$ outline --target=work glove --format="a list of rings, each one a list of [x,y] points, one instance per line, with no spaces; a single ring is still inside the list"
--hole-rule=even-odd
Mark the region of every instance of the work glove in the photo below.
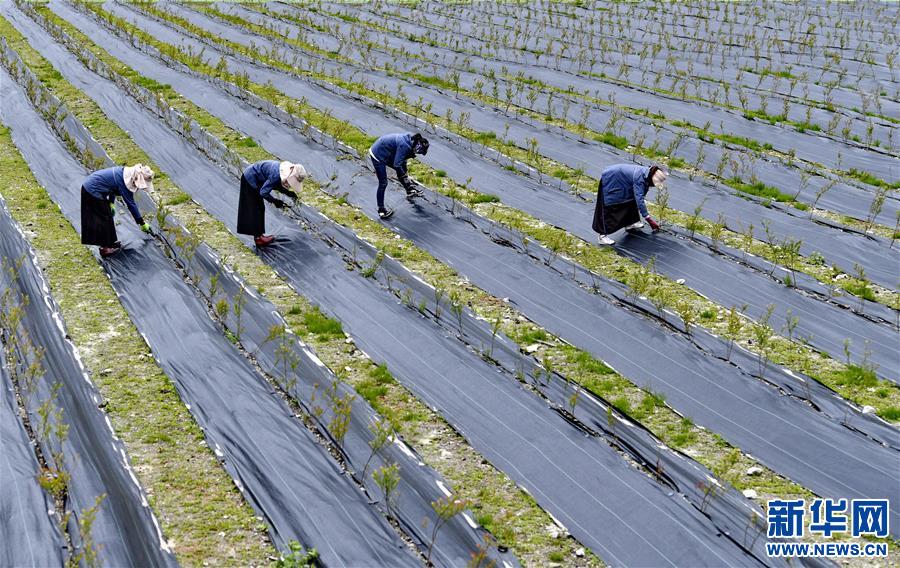
[[[110,202],[109,204],[112,215],[115,216],[116,212],[115,204],[114,202]]]
[[[295,200],[298,199],[298,194],[293,191],[289,189],[281,189],[281,193]]]
[[[653,233],[657,233],[660,229],[660,225],[652,218],[653,217],[649,215],[645,217],[645,221],[648,223],[651,228]]]
[[[279,209],[283,209],[287,207],[287,204],[283,201],[278,199],[274,199],[271,201],[273,205],[274,206]]]
[[[140,225],[141,230],[146,233],[150,233],[151,231],[151,226],[146,222],[144,222],[144,223]]]

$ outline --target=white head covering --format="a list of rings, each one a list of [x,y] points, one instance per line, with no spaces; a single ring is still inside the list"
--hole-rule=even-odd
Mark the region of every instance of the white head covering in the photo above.
[[[281,161],[279,170],[282,184],[286,183],[295,191],[299,191],[302,187],[302,183],[308,175],[306,169],[301,165],[285,161]]]
[[[135,192],[139,189],[143,189],[149,192],[153,191],[153,181],[154,172],[147,166],[140,164],[134,164],[136,165],[124,168],[123,178],[126,186],[131,192]]]
[[[658,169],[654,174],[652,178],[652,183],[654,187],[660,187],[664,184],[668,177],[668,173],[662,169]]]

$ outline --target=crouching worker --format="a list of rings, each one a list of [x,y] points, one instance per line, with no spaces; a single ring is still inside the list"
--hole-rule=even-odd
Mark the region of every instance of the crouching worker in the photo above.
[[[122,198],[135,221],[144,232],[150,232],[150,226],[142,218],[133,194],[139,189],[152,191],[153,170],[141,164],[127,167],[117,166],[97,171],[88,176],[84,181],[81,188],[81,223],[83,244],[100,246],[99,251],[102,257],[108,257],[121,250],[121,244],[118,240],[114,221],[115,209],[115,200],[117,196]]]
[[[284,161],[265,160],[252,164],[245,169],[241,176],[237,223],[237,233],[253,236],[257,247],[267,246],[274,241],[274,237],[265,233],[265,200],[271,202],[275,207],[282,209],[286,207],[286,202],[272,195],[273,189],[293,199],[297,199],[297,192],[301,190],[303,180],[307,177],[307,172],[302,165]]]
[[[644,225],[642,218],[649,224],[654,233],[659,231],[659,225],[648,213],[645,202],[646,194],[651,186],[662,187],[669,174],[655,165],[650,167],[633,164],[618,164],[605,168],[601,175],[593,220],[593,230],[599,234],[599,243],[606,245],[616,244],[609,235],[621,229],[641,229]]]
[[[377,139],[370,149],[369,153],[378,179],[377,200],[378,214],[381,219],[387,219],[393,214],[393,210],[385,207],[384,196],[388,181],[386,167],[394,168],[398,179],[405,189],[408,198],[422,196],[422,191],[409,180],[407,172],[407,160],[417,155],[423,155],[427,154],[429,143],[421,134],[401,133],[385,135]]]

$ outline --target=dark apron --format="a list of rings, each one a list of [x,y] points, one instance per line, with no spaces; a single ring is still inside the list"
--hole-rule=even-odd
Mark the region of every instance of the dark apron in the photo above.
[[[632,199],[624,202],[610,205],[604,205],[603,200],[603,196],[602,179],[598,186],[598,191],[594,214],[592,227],[595,232],[604,235],[608,235],[640,221],[640,215],[635,200]]]
[[[82,187],[81,192],[81,243],[87,245],[94,245],[104,247],[113,247],[118,240],[115,227],[114,218],[109,201],[95,197],[89,193]]]
[[[238,233],[248,235],[255,237],[265,234],[265,206],[264,199],[259,195],[259,190],[251,186],[242,174],[240,184],[240,190],[238,207],[237,230]]]

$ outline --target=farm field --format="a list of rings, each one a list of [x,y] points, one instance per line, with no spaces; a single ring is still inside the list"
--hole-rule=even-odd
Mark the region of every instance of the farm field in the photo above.
[[[559,2],[161,2],[0,0],[0,434],[0,566],[671,566],[896,565],[900,515],[900,74],[897,69],[897,3]],[[592,224],[601,176],[613,164],[657,165],[669,174],[665,184],[647,185],[646,207],[659,226],[615,232],[613,245],[601,245]],[[135,223],[122,200],[111,210],[122,249],[108,257],[86,245],[85,178],[99,169],[137,164],[153,169],[153,185],[133,194],[146,225]],[[303,164],[305,181],[265,208],[268,247],[238,228],[245,169],[265,159]],[[375,140],[395,132],[421,133],[430,143],[407,166],[421,197],[407,197],[405,177],[390,178],[385,198],[391,217],[376,205]],[[857,546],[867,554],[772,553],[784,544]],[[775,510],[799,499],[804,512],[790,535]]]

